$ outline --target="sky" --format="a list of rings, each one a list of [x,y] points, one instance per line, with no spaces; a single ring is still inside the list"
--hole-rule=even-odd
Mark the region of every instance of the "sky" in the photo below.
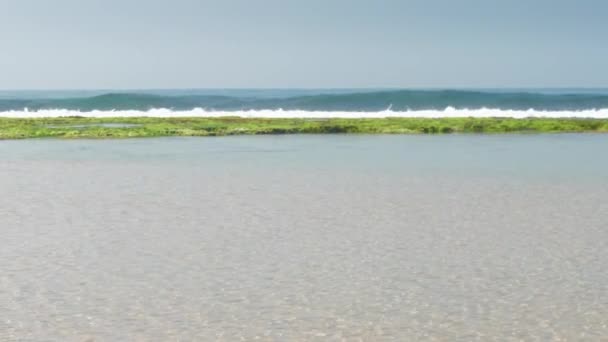
[[[0,89],[105,89],[188,88],[488,88],[608,87],[608,1],[602,0],[169,0],[0,0]]]

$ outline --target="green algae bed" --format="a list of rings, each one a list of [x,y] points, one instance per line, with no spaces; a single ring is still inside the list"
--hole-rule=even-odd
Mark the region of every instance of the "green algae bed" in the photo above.
[[[147,117],[127,118],[123,117],[108,118],[64,117],[62,118],[0,118],[0,139],[47,138],[53,137],[62,138],[120,138],[176,136],[209,136],[271,134],[314,134],[337,133],[364,134],[439,134],[462,133],[546,133],[569,132],[608,132],[608,119],[590,119],[568,118],[563,119],[541,118],[516,119],[510,118],[397,118],[349,119],[294,119],[290,118],[274,119],[228,117],[216,118],[155,118]]]

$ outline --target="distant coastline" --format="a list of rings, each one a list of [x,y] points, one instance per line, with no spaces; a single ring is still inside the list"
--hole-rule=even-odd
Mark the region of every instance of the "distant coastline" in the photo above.
[[[574,89],[554,90],[541,89],[521,90],[435,90],[391,89],[379,90],[369,89],[349,90],[311,89],[307,90],[289,89],[262,89],[240,90],[202,89],[198,90],[80,91],[0,91],[0,116],[66,116],[81,112],[83,116],[220,116],[233,115],[253,117],[308,117],[312,116],[367,117],[406,116],[410,117],[485,116],[525,117],[529,116],[558,117],[584,117],[603,115],[608,119],[608,89],[578,90]]]
[[[0,92],[0,139],[11,139],[45,137],[73,138],[112,138],[178,136],[215,136],[253,134],[312,134],[335,133],[364,134],[414,134],[608,132],[608,89],[592,89],[464,90],[362,89],[356,90],[302,89],[195,89],[191,90],[90,91],[24,91]]]

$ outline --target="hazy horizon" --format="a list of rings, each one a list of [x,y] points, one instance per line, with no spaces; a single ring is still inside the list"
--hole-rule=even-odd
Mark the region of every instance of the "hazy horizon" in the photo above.
[[[143,87],[105,88],[84,87],[78,88],[23,88],[19,89],[7,88],[0,88],[0,92],[4,93],[17,92],[61,92],[82,91],[86,92],[109,91],[115,91],[119,92],[130,91],[218,91],[222,90],[231,91],[240,91],[244,90],[261,91],[321,91],[325,90],[332,91],[425,91],[499,91],[515,92],[522,91],[592,91],[597,90],[604,91],[608,90],[608,86],[591,87],[577,86],[543,87],[539,86],[535,87],[518,87],[514,86],[496,87],[444,87],[439,86],[435,87],[163,87],[147,88]]]
[[[608,34],[608,23],[605,19],[608,3],[597,0],[484,1],[411,0],[407,1],[387,0],[380,2],[360,0],[310,1],[210,1],[178,0],[170,2],[145,2],[133,0],[59,0],[52,2],[36,0],[9,1],[0,5],[0,35],[4,53],[0,55],[0,89],[14,90],[125,89],[344,89],[391,88],[408,89],[431,88],[449,89],[468,88],[608,88],[608,44],[602,44]]]

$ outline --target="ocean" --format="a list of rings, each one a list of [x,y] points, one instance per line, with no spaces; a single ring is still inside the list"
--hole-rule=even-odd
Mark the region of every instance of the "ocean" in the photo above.
[[[198,117],[236,116],[245,117],[341,117],[345,118],[410,117],[573,117],[608,118],[608,89],[506,89],[456,90],[350,89],[217,89],[195,90],[139,90],[119,91],[111,90],[33,91],[0,91],[0,117],[49,117],[72,116],[107,117],[134,116],[167,117],[183,116]]]
[[[489,340],[604,340],[608,334],[608,228],[608,159],[602,157],[608,148],[608,134],[547,134],[543,135],[312,135],[104,140],[16,140],[0,142],[0,234],[0,341],[75,341],[346,340],[431,340],[454,341]]]

